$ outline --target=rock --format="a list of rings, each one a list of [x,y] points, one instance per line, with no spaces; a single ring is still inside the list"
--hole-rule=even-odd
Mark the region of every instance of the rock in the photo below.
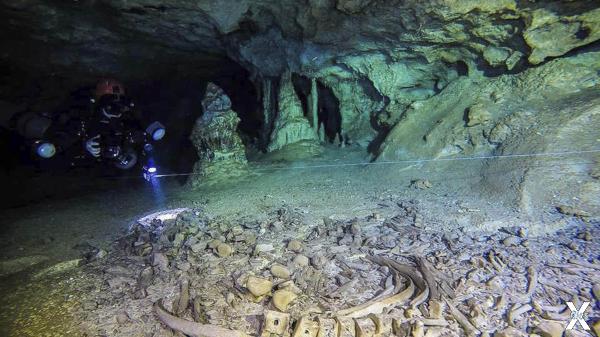
[[[297,240],[292,240],[288,243],[287,248],[290,250],[297,253],[303,250],[303,243]]]
[[[34,274],[32,278],[35,280],[45,277],[56,275],[73,269],[80,266],[83,260],[81,259],[74,259],[72,260],[64,261],[44,269]]]
[[[217,254],[221,257],[228,257],[233,254],[233,249],[230,245],[223,243],[222,243],[218,245],[216,249],[217,250]]]
[[[520,239],[517,237],[513,236],[509,236],[502,241],[503,245],[508,246],[515,246],[519,244],[520,243]]]
[[[341,11],[347,14],[356,14],[362,11],[374,1],[372,0],[336,0],[336,8]]]
[[[301,102],[293,86],[291,72],[287,71],[281,76],[279,89],[278,106],[278,113],[274,122],[273,130],[268,147],[269,152],[281,149],[285,146],[303,141],[308,142],[316,143],[317,139],[317,135],[315,131],[304,116]]]
[[[270,270],[272,275],[279,278],[284,279],[288,279],[292,276],[291,275],[290,271],[285,267],[281,265],[277,264],[276,264],[272,266]]]
[[[127,323],[130,319],[127,313],[125,312],[120,312],[116,317],[116,319],[117,323],[121,325]]]
[[[168,271],[169,269],[168,264],[169,266],[169,261],[167,257],[164,254],[160,253],[154,253],[152,257],[152,265],[158,269],[162,271]]]
[[[0,261],[0,276],[4,276],[12,274],[17,273],[35,265],[48,260],[48,257],[39,255],[35,255],[33,256],[28,256]]]
[[[309,260],[306,256],[299,254],[294,259],[294,264],[295,264],[300,267],[305,267],[309,265]]]
[[[416,179],[411,181],[411,187],[418,189],[427,189],[432,187],[433,186],[431,182],[427,180],[420,179]]]
[[[596,8],[582,13],[564,18],[559,15],[554,11],[546,8],[541,8],[533,11],[530,15],[526,29],[523,34],[524,39],[531,49],[531,53],[528,59],[531,64],[538,64],[543,62],[547,57],[560,56],[578,47],[600,38],[600,29],[598,23],[600,15],[600,9]]]
[[[288,308],[288,305],[297,298],[297,295],[293,292],[286,290],[277,290],[273,295],[272,302],[273,300],[273,305],[279,310],[283,312],[286,312]]]
[[[488,137],[488,139],[491,143],[495,143],[498,144],[504,142],[512,132],[512,131],[509,126],[502,122],[497,124],[497,125],[493,127]]]
[[[468,119],[467,126],[471,127],[477,125],[484,123],[492,119],[492,114],[488,110],[484,103],[476,103],[469,108],[468,115]],[[488,103],[488,105],[490,104],[492,103]]]
[[[490,66],[496,66],[503,65],[510,55],[510,50],[506,48],[501,48],[490,46],[484,50],[483,56]]]
[[[535,327],[534,331],[542,337],[559,337],[563,336],[563,332],[565,331],[565,325],[554,321],[543,321]]]
[[[190,138],[198,153],[199,161],[195,164],[191,181],[192,186],[196,187],[204,183],[212,183],[226,180],[247,174],[247,162],[245,148],[237,130],[240,119],[236,113],[231,108],[230,99],[221,88],[213,83],[209,83],[202,104],[205,113],[195,122]]]
[[[175,236],[173,243],[174,247],[176,247],[178,248],[182,246],[184,241],[185,241],[185,234],[181,233],[177,233]]]
[[[271,292],[273,285],[273,283],[269,280],[253,276],[249,276],[249,277],[246,283],[246,287],[250,292],[250,293],[256,297],[259,297],[267,294]]]

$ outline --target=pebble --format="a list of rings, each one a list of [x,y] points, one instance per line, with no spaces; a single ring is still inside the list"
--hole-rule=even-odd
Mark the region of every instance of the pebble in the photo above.
[[[278,264],[274,264],[271,268],[270,270],[272,275],[279,278],[284,279],[290,279],[291,275],[290,271],[284,266]]]
[[[294,263],[298,266],[304,267],[309,265],[309,259],[305,256],[300,254],[296,256],[294,260]]]
[[[233,253],[233,249],[230,245],[223,243],[222,243],[217,246],[217,254],[221,257],[228,257]]]
[[[250,293],[256,297],[262,296],[268,294],[271,290],[274,284],[269,280],[253,276],[249,276],[249,277],[246,283],[246,287],[250,292]]]
[[[291,240],[288,244],[287,248],[292,251],[294,252],[298,252],[302,251],[303,247],[303,243],[297,240]]]

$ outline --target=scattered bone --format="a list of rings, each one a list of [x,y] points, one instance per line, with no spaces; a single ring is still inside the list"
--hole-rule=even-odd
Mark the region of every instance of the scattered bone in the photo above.
[[[190,297],[189,290],[189,280],[185,279],[181,281],[180,288],[180,294],[174,306],[174,313],[179,316],[180,315],[188,308],[189,304]]]
[[[528,270],[528,284],[527,291],[524,297],[529,298],[534,294],[538,281],[538,274],[536,268],[533,266],[529,266],[527,270]]]
[[[376,333],[377,328],[374,321],[367,317],[363,317],[365,318],[355,318],[356,328],[356,336],[359,337],[374,337]]]
[[[576,265],[587,268],[592,269],[600,270],[600,264],[594,264],[583,261],[576,260],[572,259],[570,259],[569,262]]]
[[[443,327],[448,326],[449,322],[442,318],[437,318],[439,319],[423,319],[423,322],[425,326],[438,326]]]
[[[525,337],[529,336],[529,335],[513,327],[509,327],[505,329],[494,334],[494,337]]]
[[[535,327],[534,331],[542,337],[559,337],[563,336],[563,332],[565,331],[565,325],[557,322],[549,321],[543,321]]]
[[[515,319],[519,316],[523,314],[532,310],[533,308],[531,305],[527,304],[520,306],[516,303],[508,313],[507,316],[508,320],[508,324],[511,326],[515,326]]]
[[[318,335],[319,327],[318,323],[311,320],[308,317],[304,316],[297,322],[292,337],[317,337]]]
[[[429,303],[429,314],[432,319],[441,319],[445,308],[444,302],[437,300],[430,300]]]
[[[405,275],[409,282],[409,285],[401,292],[391,296],[381,299],[375,299],[358,306],[340,311],[336,314],[339,316],[358,317],[364,317],[371,313],[376,314],[382,313],[385,308],[398,305],[409,300],[414,293],[415,289],[414,279],[409,276]],[[373,262],[393,268],[400,274],[400,272],[395,268],[399,266],[391,265],[389,259],[379,258],[369,258]],[[396,282],[401,282],[397,278]]]
[[[445,301],[450,312],[455,319],[464,330],[467,335],[475,335],[479,334],[479,332],[469,321],[465,315],[461,312],[453,305],[446,299],[445,300]]]
[[[226,329],[215,325],[201,324],[181,319],[169,314],[162,306],[160,301],[154,304],[154,310],[159,319],[170,328],[192,337],[250,337],[241,331]]]
[[[411,337],[424,337],[424,326],[423,322],[419,321],[418,321],[413,324],[411,333]]]
[[[339,333],[339,337],[355,337],[356,335],[356,328],[355,323],[353,319],[348,317],[336,317],[335,319],[337,323]]]
[[[328,318],[318,317],[317,321],[319,326],[319,331],[317,337],[338,337],[339,335],[338,325],[336,321],[336,320]]]
[[[290,320],[290,314],[282,313],[274,311],[266,310],[264,316],[263,328],[262,332],[261,337],[273,337],[275,336],[280,337],[287,336]]]
[[[550,287],[568,294],[574,296],[578,295],[578,292],[575,291],[564,287],[564,286],[543,278],[539,278],[539,283],[544,285]]]

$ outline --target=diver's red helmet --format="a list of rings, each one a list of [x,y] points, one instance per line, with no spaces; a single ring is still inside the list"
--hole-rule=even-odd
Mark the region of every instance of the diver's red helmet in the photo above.
[[[125,93],[124,87],[121,82],[114,79],[101,79],[97,84],[94,94],[95,98],[98,99],[105,95],[115,95],[118,97],[123,96]]]

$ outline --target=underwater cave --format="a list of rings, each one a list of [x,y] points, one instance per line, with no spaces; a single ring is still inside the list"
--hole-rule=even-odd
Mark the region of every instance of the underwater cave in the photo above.
[[[87,1],[64,2],[33,0],[0,3],[0,187],[0,336],[259,336],[268,337],[592,336],[600,334],[600,53],[600,4],[594,1],[375,1],[371,0],[283,1]]]

